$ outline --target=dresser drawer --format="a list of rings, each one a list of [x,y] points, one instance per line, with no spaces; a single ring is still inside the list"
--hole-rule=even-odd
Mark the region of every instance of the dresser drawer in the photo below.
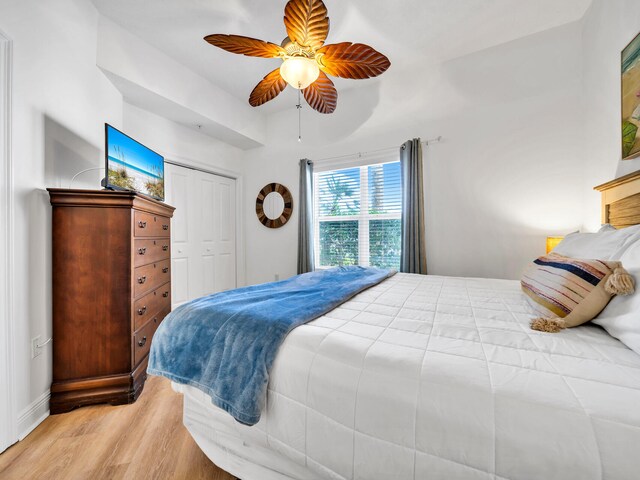
[[[169,314],[171,310],[170,305],[159,312],[149,321],[134,333],[134,365],[138,365],[143,360],[150,350],[153,336],[158,327],[165,317]]]
[[[136,239],[134,242],[134,263],[135,267],[147,264],[170,258],[170,238],[164,239]]]
[[[148,293],[134,302],[134,309],[133,313],[134,323],[134,331],[136,331],[142,326],[148,322],[152,317],[157,316],[159,312],[171,307],[171,283],[167,283],[153,291]]]
[[[136,210],[134,212],[134,237],[170,237],[170,219],[167,217],[155,215]]]
[[[153,322],[149,322],[134,334],[134,365],[139,364],[142,359],[147,355],[150,349],[152,337],[158,324]]]
[[[137,298],[146,293],[154,290],[160,286],[170,281],[171,277],[170,262],[170,258],[162,261],[156,262],[143,266],[138,267],[134,269],[134,297]]]

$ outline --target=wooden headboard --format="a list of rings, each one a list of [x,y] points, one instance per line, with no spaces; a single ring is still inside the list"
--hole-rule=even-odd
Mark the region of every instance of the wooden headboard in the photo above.
[[[640,224],[640,171],[638,171],[593,188],[600,191],[602,195],[602,223],[608,223],[617,228],[622,228]]]

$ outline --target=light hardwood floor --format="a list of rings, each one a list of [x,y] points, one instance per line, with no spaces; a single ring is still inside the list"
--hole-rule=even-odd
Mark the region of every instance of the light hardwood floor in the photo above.
[[[140,397],[135,404],[115,407],[104,405],[81,408],[66,414],[50,416],[27,437],[0,455],[0,479],[5,480],[55,479],[60,480],[88,479],[92,480],[131,479],[189,479],[234,480],[234,477],[215,466],[201,451],[182,424],[182,396],[172,391],[169,380],[150,376]]]

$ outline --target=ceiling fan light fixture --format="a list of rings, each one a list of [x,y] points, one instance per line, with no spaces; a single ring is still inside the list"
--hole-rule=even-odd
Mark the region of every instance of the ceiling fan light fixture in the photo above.
[[[303,90],[313,83],[318,79],[320,72],[317,61],[314,59],[303,57],[290,57],[285,59],[280,67],[280,74],[285,81],[295,89]]]
[[[287,0],[283,18],[287,35],[280,45],[250,37],[239,35],[217,34],[208,35],[203,39],[208,43],[231,53],[262,58],[278,58],[283,61],[282,65],[267,74],[254,88],[249,97],[249,104],[255,108],[274,99],[289,85],[298,90],[298,96],[303,96],[311,108],[323,114],[331,114],[336,110],[338,94],[334,84],[327,75],[351,79],[363,79],[375,77],[385,72],[391,65],[387,57],[366,44],[347,42],[332,44],[325,44],[329,31],[330,22],[324,0]],[[299,101],[298,110],[302,107]]]

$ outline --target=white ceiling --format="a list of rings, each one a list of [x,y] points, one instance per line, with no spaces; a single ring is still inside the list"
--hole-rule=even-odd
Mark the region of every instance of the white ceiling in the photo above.
[[[331,27],[327,43],[347,41],[366,43],[388,56],[394,69],[405,69],[418,57],[420,63],[442,62],[581,19],[592,0],[401,0],[324,0],[329,12]],[[280,60],[255,58],[231,54],[211,46],[202,40],[204,36],[214,33],[234,33],[279,43],[286,35],[282,19],[286,0],[91,0],[102,14],[243,101],[247,99],[254,86],[261,78],[279,65]],[[288,108],[295,97],[292,90],[260,108],[267,113]],[[339,92],[352,87],[359,82],[386,82],[383,76],[372,80],[339,80],[335,82]],[[402,76],[388,75],[387,82],[401,82]]]

